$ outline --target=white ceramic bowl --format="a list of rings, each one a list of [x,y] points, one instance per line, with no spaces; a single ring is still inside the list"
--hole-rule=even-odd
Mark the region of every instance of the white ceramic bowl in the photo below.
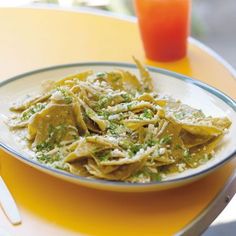
[[[114,70],[114,68],[119,68],[131,71],[132,73],[139,74],[134,64],[103,62],[90,62],[84,63],[62,65],[46,68],[19,75],[0,83],[0,137],[0,146],[15,157],[27,164],[37,169],[66,180],[91,187],[109,190],[122,191],[149,191],[165,189],[175,187],[194,181],[221,166],[231,159],[236,153],[236,102],[218,90],[201,82],[176,73],[165,70],[149,67],[149,70],[154,80],[155,86],[157,91],[166,94],[170,95],[175,98],[179,99],[184,103],[188,104],[196,108],[201,109],[208,115],[217,116],[227,116],[232,121],[232,125],[221,143],[215,156],[209,162],[194,169],[187,170],[181,173],[173,174],[163,181],[143,184],[133,183],[135,184],[128,183],[95,179],[94,180],[83,177],[73,175],[69,173],[47,167],[30,159],[27,153],[23,150],[21,145],[16,140],[3,121],[9,114],[9,106],[11,102],[28,93],[39,90],[41,82],[48,79],[58,79],[69,74],[72,74],[82,70],[91,69],[95,71],[105,71]]]

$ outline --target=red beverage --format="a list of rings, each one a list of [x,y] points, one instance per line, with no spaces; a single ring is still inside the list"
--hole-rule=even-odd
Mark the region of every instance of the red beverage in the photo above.
[[[177,60],[182,58],[186,55],[187,47],[187,40],[189,32],[190,12],[191,0],[135,0],[136,11],[138,19],[140,30],[141,35],[144,47],[146,56],[149,59],[157,61],[172,61]]]

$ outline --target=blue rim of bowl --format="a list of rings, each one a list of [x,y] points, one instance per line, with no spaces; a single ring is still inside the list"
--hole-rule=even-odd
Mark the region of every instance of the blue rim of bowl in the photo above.
[[[63,171],[52,168],[26,157],[20,153],[17,152],[13,149],[4,143],[0,142],[0,146],[8,152],[19,158],[23,159],[24,162],[29,163],[33,166],[51,172],[51,171],[58,175],[62,175],[67,178],[71,178],[74,180],[78,180],[83,183],[105,185],[109,186],[126,187],[147,187],[159,185],[166,185],[179,182],[199,176],[211,171],[222,165],[228,161],[233,158],[236,153],[236,149],[229,155],[220,162],[204,170],[198,172],[189,176],[179,177],[173,179],[160,181],[156,181],[148,183],[129,183],[120,181],[116,181],[99,179],[91,179],[86,177],[74,175],[68,172]],[[0,88],[10,83],[25,77],[44,72],[60,69],[74,67],[80,67],[107,66],[116,68],[119,67],[133,69],[137,68],[135,64],[118,62],[107,62],[86,62],[66,64],[52,66],[31,71],[12,77],[0,83]],[[236,102],[231,98],[219,90],[209,85],[197,80],[195,80],[187,76],[174,72],[163,69],[148,66],[146,67],[150,72],[154,72],[169,76],[197,86],[206,91],[212,94],[217,97],[229,106],[236,112]]]

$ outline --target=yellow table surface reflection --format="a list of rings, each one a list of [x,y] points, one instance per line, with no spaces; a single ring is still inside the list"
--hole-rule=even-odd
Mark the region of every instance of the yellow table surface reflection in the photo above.
[[[152,193],[117,193],[90,189],[66,182],[50,176],[32,168],[10,156],[3,151],[0,151],[1,161],[1,174],[15,197],[22,216],[22,224],[12,227],[0,210],[0,226],[4,226],[14,235],[20,236],[35,235],[55,235],[59,236],[88,235],[171,235],[180,230],[197,216],[212,200],[221,190],[236,167],[236,159],[232,161],[207,177],[187,186],[171,190]],[[153,65],[153,63],[145,61],[141,43],[136,23],[118,18],[85,12],[75,12],[47,9],[2,9],[0,11],[0,81],[23,72],[43,67],[59,64],[83,61],[114,61],[131,62],[133,54],[142,61]],[[218,60],[193,41],[190,41],[188,57],[175,63],[158,63],[154,65],[182,73],[205,82],[220,89],[232,97],[236,99],[236,84],[233,74]]]

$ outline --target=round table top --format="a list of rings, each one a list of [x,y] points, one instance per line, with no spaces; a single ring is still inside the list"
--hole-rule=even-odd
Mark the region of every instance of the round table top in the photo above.
[[[233,160],[207,177],[187,186],[165,191],[149,193],[119,193],[90,189],[60,180],[32,168],[1,151],[1,174],[15,198],[22,216],[22,224],[17,226],[11,226],[0,210],[0,223],[14,235],[55,235],[59,236],[88,235],[172,235],[188,224],[201,213],[221,190],[236,167],[236,161]],[[116,17],[107,16],[80,11],[76,12],[47,9],[32,9],[28,8],[14,9],[0,8],[0,28],[1,32],[0,43],[0,81],[19,73],[51,65],[84,61],[113,61],[132,62],[132,55],[148,64],[176,71],[205,82],[221,90],[236,99],[236,84],[232,70],[219,58],[211,51],[194,40],[190,40],[188,54],[185,59],[171,63],[155,63],[145,60],[137,25],[134,21],[126,20]]]

